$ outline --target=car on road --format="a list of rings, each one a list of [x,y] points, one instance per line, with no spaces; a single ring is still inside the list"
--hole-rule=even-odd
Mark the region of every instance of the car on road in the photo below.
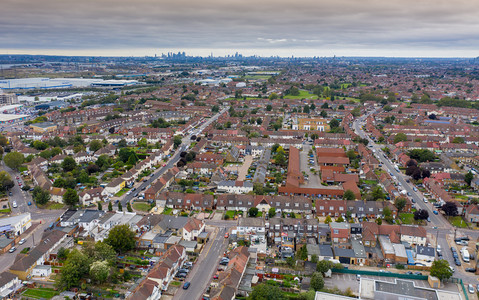
[[[415,199],[413,197],[411,200],[412,203],[416,203]]]
[[[15,200],[12,204],[13,208],[17,208],[18,206]]]
[[[9,192],[9,196],[13,196],[13,193],[11,192]]]
[[[32,202],[30,200],[27,204],[29,205],[27,206],[31,206],[32,204]]]
[[[229,238],[229,233],[227,233],[229,232],[225,233],[224,238]]]
[[[436,210],[435,210],[432,212],[436,215],[438,215],[438,211]]]
[[[185,290],[189,288],[191,284],[189,283],[191,282],[185,282],[183,286],[184,291]]]
[[[19,243],[21,245],[25,243],[26,242],[26,238],[25,240],[24,238],[20,240]]]
[[[428,200],[425,198],[423,199],[424,203],[428,203]]]
[[[429,216],[427,219],[427,222],[431,222],[431,220]]]
[[[13,247],[9,249],[9,253],[11,253],[15,252],[17,248],[15,247]]]
[[[475,290],[472,284],[470,284],[469,283],[468,288],[469,293],[474,294]]]

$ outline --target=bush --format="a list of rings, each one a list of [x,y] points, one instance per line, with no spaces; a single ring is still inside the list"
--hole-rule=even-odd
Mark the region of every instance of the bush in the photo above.
[[[396,269],[402,270],[405,269],[405,266],[400,264],[397,264],[395,265]]]

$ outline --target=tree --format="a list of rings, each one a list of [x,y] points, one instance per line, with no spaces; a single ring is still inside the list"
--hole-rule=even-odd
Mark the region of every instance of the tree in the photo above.
[[[181,136],[177,135],[175,135],[173,139],[174,149],[176,149],[182,144],[182,140]]]
[[[107,280],[110,273],[110,268],[107,261],[96,261],[91,264],[89,272],[91,278],[98,283],[103,283]]]
[[[118,211],[122,211],[122,206],[121,202],[118,202],[117,208],[118,206]]]
[[[73,157],[69,156],[68,156],[66,157],[65,157],[61,165],[63,169],[65,172],[69,172],[75,169],[77,165],[76,162]]]
[[[343,198],[346,200],[355,200],[356,197],[353,191],[351,190],[346,190],[344,193]]]
[[[420,209],[414,212],[414,219],[417,220],[424,220],[428,218],[429,216],[428,210]]]
[[[273,218],[276,214],[276,209],[273,207],[271,207],[268,212],[268,214],[269,218]]]
[[[465,176],[465,179],[464,179],[467,185],[470,186],[471,186],[471,183],[474,178],[474,176],[470,170]]]
[[[419,162],[423,162],[432,161],[436,158],[435,157],[434,153],[429,150],[425,149],[413,149],[408,152],[408,154],[409,156]]]
[[[394,203],[394,204],[397,209],[399,214],[402,210],[403,210],[407,202],[405,198],[401,197],[398,198],[397,197]]]
[[[78,286],[81,278],[89,272],[89,258],[77,249],[73,249],[69,254],[62,268],[62,272],[57,277],[57,287],[61,289],[69,289],[73,287]]]
[[[330,216],[328,216],[330,215],[326,216],[324,223],[325,221],[325,224],[328,224],[332,222],[332,220]]]
[[[331,261],[327,260],[322,260],[318,262],[316,266],[316,271],[321,273],[323,274],[327,272],[328,271],[333,268],[333,264]]]
[[[127,206],[127,211],[129,212],[133,212],[133,210],[130,203],[128,201]]]
[[[63,196],[63,200],[64,204],[71,206],[72,206],[76,205],[79,201],[79,197],[76,191],[76,190],[69,188],[65,193]]]
[[[306,104],[303,108],[303,113],[309,114],[310,112],[310,107]]]
[[[70,251],[69,249],[64,249],[66,248],[62,247],[58,250],[57,254],[57,258],[60,260],[65,260],[67,258]]]
[[[106,237],[105,242],[109,245],[117,252],[122,253],[131,250],[135,248],[135,234],[128,225],[124,224],[125,225],[118,225],[112,228],[109,233],[107,239]]]
[[[122,149],[123,148],[127,147],[127,143],[125,139],[121,139],[118,143],[118,148]]]
[[[308,258],[308,252],[306,246],[307,245],[303,245],[299,250],[297,256],[300,260],[306,261]]]
[[[321,290],[324,286],[324,279],[322,274],[318,272],[314,272],[311,278],[310,285],[310,286],[313,290],[317,291]]]
[[[372,191],[372,196],[375,201],[380,199],[384,199],[385,197],[383,190],[380,186],[376,186]]]
[[[102,211],[102,206],[101,202],[98,202],[97,205],[98,210],[101,211]]]
[[[336,220],[337,223],[341,223],[344,222],[344,218],[340,215]]]
[[[12,169],[17,170],[23,164],[24,160],[24,155],[18,152],[8,152],[4,157],[4,159],[5,165]]]
[[[323,109],[320,113],[320,116],[324,118],[328,117],[327,116],[327,112],[324,110]]]
[[[100,140],[94,140],[90,142],[89,147],[90,151],[95,152],[102,148],[103,144]]]
[[[260,284],[254,287],[253,286],[253,291],[251,293],[248,298],[248,300],[286,300],[286,298],[282,292],[279,287],[272,285],[264,284]]]
[[[395,135],[393,142],[395,144],[403,141],[407,141],[407,135],[403,133],[399,133]]]
[[[382,219],[379,217],[375,220],[378,225],[382,225]]]
[[[330,122],[329,124],[331,129],[333,129],[339,127],[340,123],[337,119],[333,118]]]
[[[461,144],[464,143],[464,138],[460,137],[455,137],[452,142],[453,143],[457,143]]]
[[[258,214],[258,208],[254,207],[251,207],[248,211],[248,216],[252,217],[256,217]]]
[[[355,159],[357,156],[356,152],[352,149],[348,150],[346,153],[347,157],[351,160]]]
[[[434,260],[430,270],[430,275],[436,277],[442,281],[442,280],[450,278],[453,274],[453,272],[450,267],[448,261],[443,259],[438,259],[440,260]]]
[[[32,193],[32,197],[36,204],[43,205],[47,203],[50,199],[50,193],[47,191],[38,186],[36,186],[33,191]]]
[[[342,104],[338,106],[339,111],[340,110],[344,110],[345,109],[344,104],[343,106]]]
[[[318,255],[314,254],[311,256],[311,262],[314,263],[318,263]]]
[[[6,191],[14,187],[14,182],[11,177],[9,173],[5,171],[0,171],[0,190]]]
[[[441,207],[444,212],[447,216],[456,216],[458,213],[458,211],[456,203],[452,201],[448,201]]]
[[[111,211],[109,212],[113,211],[112,202],[110,201],[108,205],[108,211]]]

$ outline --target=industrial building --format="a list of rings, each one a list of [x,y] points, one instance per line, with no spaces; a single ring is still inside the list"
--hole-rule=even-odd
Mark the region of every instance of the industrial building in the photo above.
[[[8,90],[41,89],[75,88],[76,87],[119,87],[140,84],[137,80],[106,80],[95,78],[22,78],[20,79],[16,79],[0,80],[0,89]]]
[[[16,95],[15,94],[11,94],[3,93],[0,89],[0,106],[16,104],[18,104],[18,99]]]

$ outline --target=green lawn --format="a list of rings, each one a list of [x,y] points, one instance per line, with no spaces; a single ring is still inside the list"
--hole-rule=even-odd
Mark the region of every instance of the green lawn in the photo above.
[[[400,215],[400,219],[402,222],[402,224],[406,224],[409,225],[414,224],[415,220],[414,219],[414,214],[412,213],[401,213]]]
[[[38,207],[42,209],[57,210],[64,208],[65,205],[63,203],[59,203],[50,201],[46,203],[48,204],[42,205],[37,205]]]
[[[130,190],[128,188],[124,188],[116,194],[115,193],[115,197],[120,197],[126,193],[126,192]]]
[[[467,227],[467,223],[465,222],[461,216],[456,216],[454,217],[449,217],[448,219],[450,223],[454,226],[459,228],[463,228]]]
[[[163,214],[170,215],[173,209],[171,208],[165,208],[162,213]]]
[[[27,296],[33,298],[41,299],[42,298],[49,299],[59,294],[59,292],[52,290],[54,289],[42,288],[37,288],[33,289],[29,289],[25,290],[26,291],[22,293],[23,296]]]
[[[151,207],[148,203],[140,202],[134,202],[132,206],[134,210],[135,209],[136,210],[148,212],[151,208]]]
[[[19,172],[29,171],[28,170],[28,168],[27,167],[22,165],[22,166],[19,167]]]
[[[230,218],[228,219],[233,219],[236,213],[235,211],[229,210],[227,211],[226,211],[225,215],[226,215]]]
[[[318,96],[307,91],[303,90],[299,90],[299,95],[297,96],[290,95],[286,95],[285,94],[284,99],[318,99]]]

